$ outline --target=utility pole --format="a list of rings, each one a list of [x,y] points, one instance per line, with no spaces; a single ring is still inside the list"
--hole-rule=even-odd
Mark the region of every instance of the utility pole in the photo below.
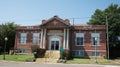
[[[108,29],[108,20],[106,15],[106,29],[107,41],[107,57],[109,61],[109,40]]]
[[[73,19],[73,27],[74,25],[74,17]]]

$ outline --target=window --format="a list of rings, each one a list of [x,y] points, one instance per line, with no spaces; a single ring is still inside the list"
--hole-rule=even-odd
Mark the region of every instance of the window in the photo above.
[[[95,45],[100,45],[100,34],[98,33],[92,33],[91,35],[92,39],[91,37],[92,41],[91,39],[92,42],[93,47]]]
[[[77,45],[83,45],[83,37],[77,37]]]
[[[33,33],[33,43],[34,45],[38,45],[39,43],[39,33]]]
[[[92,56],[100,56],[100,52],[94,52],[96,51],[92,52]]]
[[[20,51],[20,53],[25,53],[25,49],[23,48],[21,48]]]
[[[27,38],[26,40],[27,33],[21,33],[20,38],[20,44],[23,44],[21,45],[26,44],[26,42]]]
[[[84,51],[75,51],[75,56],[79,57],[83,57],[84,55]]]
[[[79,46],[84,45],[84,33],[76,33],[76,45]]]

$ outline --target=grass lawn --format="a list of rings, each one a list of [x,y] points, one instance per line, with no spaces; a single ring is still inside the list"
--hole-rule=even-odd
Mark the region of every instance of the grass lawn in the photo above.
[[[86,64],[94,64],[95,63],[95,59],[82,58],[73,58],[75,59],[67,60],[68,65],[69,63],[73,63]],[[97,63],[100,64],[118,64],[113,61],[109,61],[105,59],[97,59]]]
[[[24,62],[28,59],[33,59],[35,57],[32,55],[5,55],[6,60],[15,61],[19,61]],[[94,64],[95,63],[95,59],[81,58],[73,58],[75,59],[67,60],[68,65],[69,64]],[[109,60],[109,61],[105,59],[97,59],[98,64],[118,64],[114,62],[115,61]],[[0,55],[0,60],[3,60],[3,55]]]
[[[20,61],[25,62],[27,60],[25,59],[34,58],[34,56],[32,55],[5,55],[6,60],[16,61]],[[0,55],[0,60],[3,60],[3,55]]]

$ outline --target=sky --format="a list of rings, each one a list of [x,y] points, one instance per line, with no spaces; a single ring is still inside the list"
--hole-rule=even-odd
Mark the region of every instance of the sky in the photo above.
[[[109,6],[109,5],[113,3],[114,4],[118,4],[120,7],[120,0],[0,0],[0,24],[8,22],[14,22],[14,23],[22,26],[26,26],[37,25],[41,24],[41,22],[44,18],[46,20],[56,15],[63,19],[69,19],[71,24],[73,24],[73,17],[74,19],[74,23],[77,24],[86,24],[94,13],[96,9],[100,9],[103,10]]]

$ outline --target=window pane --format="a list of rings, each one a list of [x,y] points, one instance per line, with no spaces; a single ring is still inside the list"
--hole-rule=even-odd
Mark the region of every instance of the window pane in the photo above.
[[[100,45],[100,34],[98,33],[93,33],[91,34],[92,40],[92,45]]]
[[[92,52],[92,56],[100,56],[100,52]]]
[[[83,45],[83,37],[77,37],[77,45]]]
[[[82,51],[80,51],[80,56],[84,56],[84,52]]]
[[[55,41],[51,41],[51,50],[54,50],[54,45]]]
[[[80,37],[80,45],[83,45],[83,37]]]
[[[79,57],[80,57],[84,56],[84,51],[75,51],[75,55]]]
[[[92,40],[92,45],[96,45],[95,41],[95,37],[93,37]]]
[[[38,43],[39,45],[39,33],[33,33],[33,44],[37,45]]]
[[[99,45],[99,38],[97,37],[92,37],[92,45]],[[94,39],[98,38],[97,39],[97,40]]]
[[[76,45],[83,45],[84,43],[84,33],[76,33]]]
[[[26,44],[26,38],[27,34],[25,33],[21,33],[20,42],[22,44]]]
[[[25,53],[25,49],[23,48],[21,48],[20,51],[20,53]]]
[[[79,56],[79,51],[75,51],[75,55],[78,56]]]
[[[59,50],[59,41],[56,41],[55,46],[55,50]]]
[[[81,38],[77,37],[77,45],[81,44],[79,43],[80,39]]]

